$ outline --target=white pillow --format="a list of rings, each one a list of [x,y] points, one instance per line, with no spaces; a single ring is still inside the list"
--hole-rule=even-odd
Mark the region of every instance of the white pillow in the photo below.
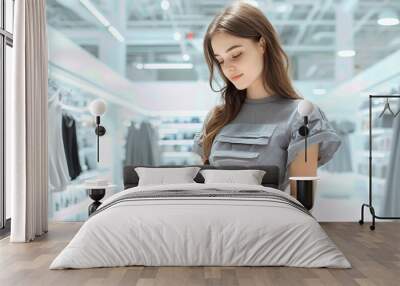
[[[242,184],[261,185],[263,177],[266,172],[262,170],[230,170],[208,169],[199,171],[205,179],[205,183],[233,183]]]
[[[164,168],[154,167],[136,167],[135,170],[138,174],[139,178],[138,186],[153,185],[175,184],[188,183],[195,183],[194,179],[201,167],[173,167],[169,168],[165,167]]]

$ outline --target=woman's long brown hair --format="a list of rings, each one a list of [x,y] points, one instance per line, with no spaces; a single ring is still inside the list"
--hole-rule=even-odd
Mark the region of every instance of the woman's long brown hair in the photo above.
[[[251,39],[257,42],[262,38],[265,40],[265,50],[263,60],[264,62],[262,75],[264,79],[264,88],[274,94],[284,97],[296,99],[300,98],[293,87],[289,75],[289,63],[288,58],[281,46],[276,32],[272,25],[260,10],[253,6],[242,2],[237,2],[226,8],[212,20],[208,28],[204,40],[203,45],[205,57],[210,73],[209,82],[211,89],[216,92],[221,92],[222,98],[222,104],[215,107],[205,125],[202,136],[203,152],[203,162],[207,163],[210,153],[212,144],[215,137],[222,128],[234,119],[239,112],[246,97],[246,90],[238,90],[224,75],[218,62],[214,56],[211,44],[211,40],[214,34],[218,32],[224,32],[234,36]],[[215,90],[213,86],[214,76],[214,66],[217,66],[219,73],[226,84],[219,90]]]

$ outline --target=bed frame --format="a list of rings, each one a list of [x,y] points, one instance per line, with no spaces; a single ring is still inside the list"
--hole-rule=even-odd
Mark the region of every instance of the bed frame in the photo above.
[[[175,167],[173,168],[182,167],[193,167],[191,166],[199,167],[202,169],[210,169],[233,170],[239,170],[254,169],[267,171],[262,180],[262,185],[266,187],[278,188],[279,182],[279,168],[276,166],[230,166],[218,167],[210,165],[164,165],[160,166],[144,165],[129,165],[124,167],[124,172],[123,176],[124,184],[124,189],[135,187],[138,185],[139,178],[138,175],[134,169],[137,167],[151,167],[168,168]],[[195,182],[200,183],[204,183],[204,178],[199,172],[194,179]]]

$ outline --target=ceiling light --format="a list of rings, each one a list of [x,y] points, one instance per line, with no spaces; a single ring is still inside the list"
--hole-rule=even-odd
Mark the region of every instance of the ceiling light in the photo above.
[[[275,8],[276,12],[280,13],[284,13],[289,12],[292,8],[292,6],[290,4],[286,3],[280,3],[282,4],[277,4]]]
[[[312,40],[317,41],[321,41],[323,39],[332,39],[334,37],[334,33],[326,31],[319,31],[321,32],[317,32],[312,35]]]
[[[325,95],[327,93],[326,89],[322,88],[315,88],[314,90],[313,88],[313,93],[316,95]]]
[[[254,0],[244,0],[243,2],[247,3],[253,6],[258,7],[258,2]]]
[[[191,69],[193,68],[193,64],[189,63],[150,63],[146,64],[143,64],[143,68],[146,69]]]
[[[389,26],[398,25],[400,22],[398,17],[395,11],[390,9],[386,9],[379,13],[377,23],[380,25],[385,26]]]
[[[177,32],[175,32],[174,34],[174,38],[177,42],[178,41],[180,40],[182,36],[181,33]]]
[[[170,5],[169,1],[165,0],[162,0],[161,3],[161,8],[164,10],[168,10],[170,6]]]
[[[110,26],[110,23],[100,12],[89,0],[80,0],[80,1],[89,11],[91,13],[96,17],[98,21],[99,21],[106,27]]]
[[[123,42],[126,40],[124,38],[115,27],[111,26],[111,24],[101,12],[88,0],[80,0],[80,1],[88,10],[102,25],[108,29],[108,30],[118,41]]]
[[[339,50],[337,53],[338,56],[341,57],[354,57],[356,53],[355,50],[350,49],[348,50]]]
[[[109,25],[108,30],[118,41],[123,42],[125,41],[124,37],[119,33],[119,31],[112,26],[110,26]]]
[[[142,63],[138,63],[137,65],[136,63],[136,68],[139,69],[143,69],[143,64]]]
[[[184,61],[189,61],[190,60],[190,56],[187,54],[183,54],[182,58],[183,58]]]

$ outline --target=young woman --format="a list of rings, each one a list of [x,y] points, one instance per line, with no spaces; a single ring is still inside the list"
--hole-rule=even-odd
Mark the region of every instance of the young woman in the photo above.
[[[203,163],[219,166],[234,165],[275,165],[279,167],[280,175],[279,189],[285,190],[289,183],[288,176],[317,176],[317,167],[329,161],[340,145],[340,139],[319,107],[314,104],[314,110],[309,117],[309,147],[307,151],[307,163],[304,159],[304,138],[297,131],[303,124],[303,120],[297,111],[298,104],[302,99],[293,88],[288,73],[288,59],[279,42],[277,34],[272,25],[258,8],[242,2],[238,2],[228,7],[213,19],[209,26],[204,39],[204,53],[210,72],[210,85],[213,90],[214,71],[216,67],[224,82],[224,87],[219,91],[222,95],[222,103],[208,113],[202,131],[195,136],[193,151],[202,156]],[[294,190],[293,184],[290,191]]]

